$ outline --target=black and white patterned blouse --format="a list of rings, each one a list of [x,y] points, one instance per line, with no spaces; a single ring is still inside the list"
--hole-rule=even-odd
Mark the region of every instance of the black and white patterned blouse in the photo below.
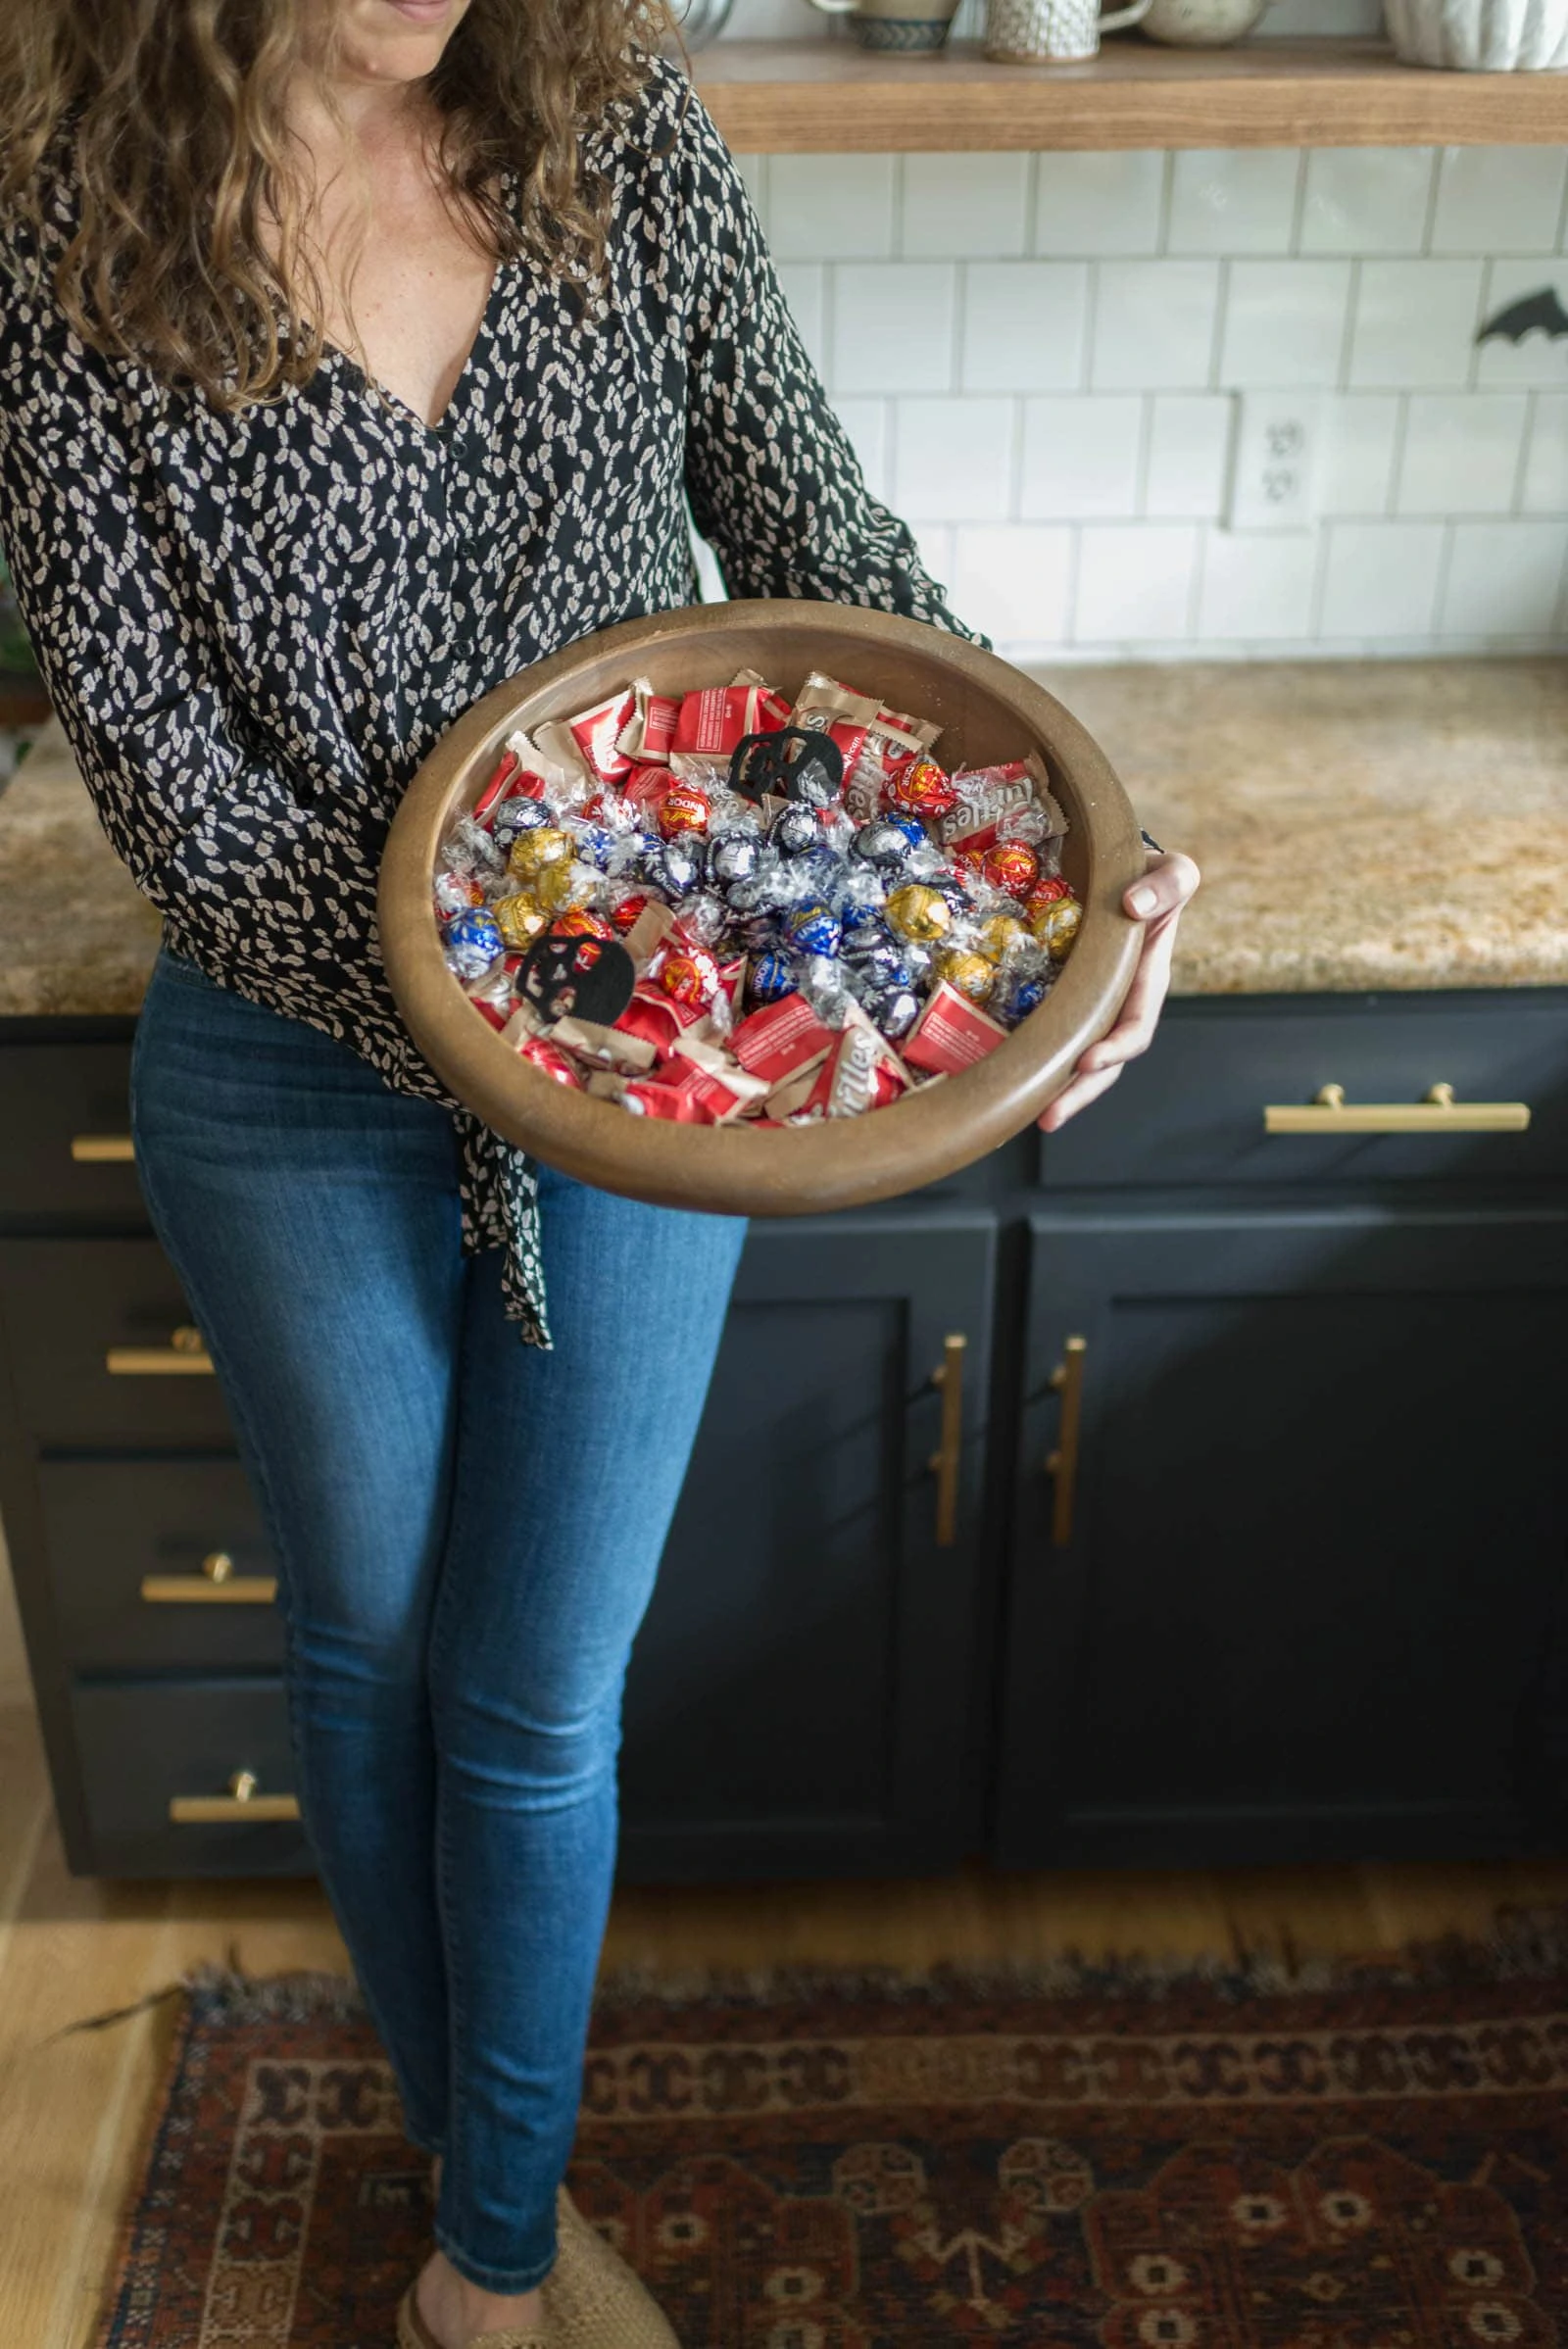
[[[913,615],[974,637],[947,609],[906,527],[870,495],[790,318],[746,188],[719,135],[678,68],[660,60],[632,116],[584,142],[613,191],[609,267],[580,318],[570,290],[526,260],[501,266],[472,353],[438,426],[379,391],[335,348],[307,386],[236,415],[81,345],[47,293],[32,295],[19,268],[33,241],[18,223],[0,233],[0,527],[25,626],[110,842],[163,917],[166,942],[217,982],[346,1041],[397,1090],[446,1103],[463,1141],[464,1248],[505,1247],[507,1308],[531,1343],[547,1346],[534,1164],[454,1101],[407,1036],[384,978],[374,919],[378,859],[399,798],[434,742],[478,697],[533,662],[612,622],[697,601],[685,498],[734,595],[841,601]],[[72,190],[52,187],[42,258],[51,259],[73,220]]]

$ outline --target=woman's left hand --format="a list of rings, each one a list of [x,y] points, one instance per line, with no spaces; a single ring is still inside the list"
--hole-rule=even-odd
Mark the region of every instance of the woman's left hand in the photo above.
[[[1078,1058],[1071,1080],[1036,1122],[1044,1132],[1054,1132],[1081,1109],[1104,1093],[1118,1078],[1124,1063],[1149,1049],[1169,985],[1174,939],[1182,910],[1200,884],[1197,864],[1183,854],[1150,851],[1145,879],[1131,886],[1123,897],[1127,913],[1147,925],[1141,957],[1116,1025]]]

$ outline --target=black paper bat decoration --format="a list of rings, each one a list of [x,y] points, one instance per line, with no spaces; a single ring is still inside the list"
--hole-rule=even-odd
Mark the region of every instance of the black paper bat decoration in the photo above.
[[[1494,338],[1504,338],[1517,345],[1533,330],[1542,329],[1553,340],[1568,336],[1568,310],[1564,309],[1555,288],[1548,286],[1504,307],[1485,323],[1475,338],[1478,344]]]

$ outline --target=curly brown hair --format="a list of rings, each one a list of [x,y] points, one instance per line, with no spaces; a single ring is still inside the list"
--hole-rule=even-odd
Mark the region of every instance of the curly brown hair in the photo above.
[[[0,204],[39,223],[48,167],[65,170],[77,197],[76,226],[54,271],[54,292],[73,327],[88,345],[193,385],[230,411],[307,381],[322,358],[322,288],[305,237],[308,195],[285,122],[284,95],[299,71],[315,71],[329,108],[330,26],[322,49],[321,0],[0,0]],[[583,133],[631,104],[647,78],[656,43],[671,29],[666,0],[471,0],[427,85],[440,117],[439,158],[455,204],[497,262],[530,256],[565,275],[599,269],[605,263],[606,191],[581,155]],[[515,212],[498,190],[498,172],[516,169],[523,197]]]

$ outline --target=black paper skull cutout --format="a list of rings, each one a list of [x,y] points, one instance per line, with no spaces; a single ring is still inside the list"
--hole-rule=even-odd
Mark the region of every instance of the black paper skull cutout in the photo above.
[[[517,980],[518,993],[548,1019],[574,1017],[612,1026],[629,1003],[635,982],[635,967],[628,952],[620,943],[590,936],[546,936],[536,941],[523,957]]]

